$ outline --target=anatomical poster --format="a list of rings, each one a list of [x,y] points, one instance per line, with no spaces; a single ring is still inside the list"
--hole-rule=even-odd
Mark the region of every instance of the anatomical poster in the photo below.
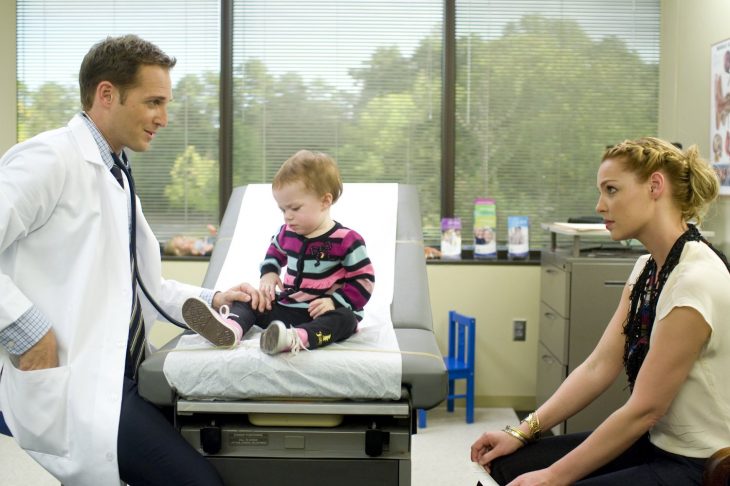
[[[711,53],[711,71],[710,148],[709,158],[720,179],[721,185],[721,194],[730,194],[730,39],[726,39],[713,45]]]

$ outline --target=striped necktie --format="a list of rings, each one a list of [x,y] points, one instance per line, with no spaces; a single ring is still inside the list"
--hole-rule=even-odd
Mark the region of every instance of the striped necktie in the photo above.
[[[144,324],[135,278],[134,267],[134,258],[137,256],[133,253],[134,249],[130,249],[130,264],[132,268],[132,309],[130,317],[127,351],[125,365],[125,376],[131,379],[136,380],[139,367],[144,356],[145,341]],[[122,171],[117,165],[113,165],[111,171],[120,185],[124,187]],[[121,163],[116,154],[112,153],[112,157],[115,162]],[[126,163],[126,157],[123,152],[122,157]],[[131,231],[136,231],[136,228],[131,228]]]
[[[133,303],[130,321],[127,354],[125,365],[125,375],[131,379],[136,380],[138,370],[144,356],[145,341],[144,324],[141,307],[136,289],[135,283],[133,281]]]

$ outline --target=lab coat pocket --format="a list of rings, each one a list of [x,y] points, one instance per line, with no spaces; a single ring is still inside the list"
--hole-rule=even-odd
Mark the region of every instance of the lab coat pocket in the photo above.
[[[40,370],[22,371],[7,364],[3,369],[2,378],[3,384],[1,393],[4,412],[12,422],[12,431],[17,441],[23,449],[61,457],[68,456],[69,450],[68,425],[68,395],[69,367],[65,366]]]

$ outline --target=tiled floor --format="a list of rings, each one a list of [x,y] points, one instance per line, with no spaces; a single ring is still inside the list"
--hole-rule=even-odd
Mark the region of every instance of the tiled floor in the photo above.
[[[473,424],[466,424],[464,408],[459,408],[453,413],[448,413],[443,405],[428,412],[428,423],[426,429],[419,429],[412,441],[412,486],[475,486],[478,480],[485,486],[495,484],[469,460],[470,446],[484,431],[504,428],[505,424],[514,424],[518,420],[515,411],[507,408],[489,408],[475,409],[475,419]]]

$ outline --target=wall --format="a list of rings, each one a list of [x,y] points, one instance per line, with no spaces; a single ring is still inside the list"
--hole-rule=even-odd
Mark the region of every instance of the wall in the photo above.
[[[726,0],[701,0],[697,1],[675,0],[662,0],[659,119],[659,136],[674,141],[681,141],[685,146],[697,143],[704,158],[710,156],[709,136],[710,130],[710,51],[711,45],[730,37],[730,3]],[[726,253],[730,253],[730,196],[721,196],[719,201],[709,212],[704,227],[715,232],[715,237],[711,240]]]
[[[0,5],[0,60],[2,60],[0,72],[0,128],[0,155],[14,144],[17,138],[16,133],[16,52],[16,44],[15,1],[2,1]]]
[[[453,309],[476,318],[477,325],[476,382],[476,401],[478,406],[508,406],[520,410],[529,410],[534,407],[537,363],[537,349],[539,322],[540,267],[523,265],[457,265],[435,264],[427,266],[434,329],[443,354],[447,349],[448,311]],[[527,320],[526,342],[512,341],[512,319]]]

